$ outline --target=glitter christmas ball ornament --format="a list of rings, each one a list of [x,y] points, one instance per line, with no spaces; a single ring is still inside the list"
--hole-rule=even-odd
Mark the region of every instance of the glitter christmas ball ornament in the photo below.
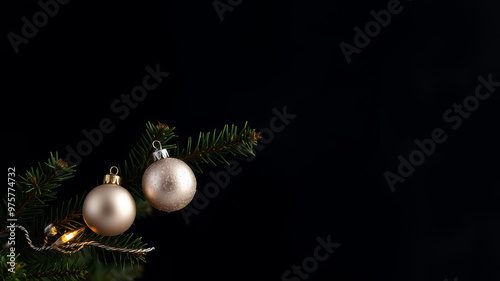
[[[110,174],[105,175],[103,184],[96,187],[87,194],[83,206],[83,217],[85,222],[91,230],[100,235],[107,236],[113,236],[121,234],[127,230],[133,223],[136,215],[136,207],[135,202],[131,194],[124,188],[120,186],[121,178],[117,176],[118,168],[114,166],[110,170]],[[112,173],[113,168],[116,168],[116,173]]]
[[[190,167],[183,161],[175,158],[170,158],[166,149],[162,149],[161,145],[159,141],[153,141],[153,147],[157,150],[153,153],[154,163],[146,169],[142,179],[142,187],[144,195],[148,202],[156,209],[169,212],[180,210],[189,204],[195,195],[196,189],[196,179],[194,174]],[[159,148],[155,147],[155,143],[159,143]]]

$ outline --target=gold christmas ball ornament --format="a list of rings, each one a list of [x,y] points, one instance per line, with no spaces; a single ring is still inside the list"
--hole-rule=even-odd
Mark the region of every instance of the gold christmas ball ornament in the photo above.
[[[148,202],[156,209],[169,212],[180,210],[189,204],[192,200],[196,192],[196,178],[190,167],[184,161],[174,158],[170,158],[166,149],[162,149],[160,141],[153,141],[153,147],[157,150],[153,153],[154,163],[146,169],[142,179],[142,187],[144,195]],[[155,143],[159,143],[159,148],[155,147]]]
[[[136,215],[136,207],[135,202],[131,194],[124,188],[120,186],[121,178],[117,176],[118,168],[114,166],[110,170],[110,174],[105,175],[103,184],[96,187],[86,196],[83,206],[83,217],[85,222],[91,230],[100,235],[107,236],[113,236],[121,234],[127,230],[133,223]],[[112,173],[112,169],[116,169],[116,173]]]

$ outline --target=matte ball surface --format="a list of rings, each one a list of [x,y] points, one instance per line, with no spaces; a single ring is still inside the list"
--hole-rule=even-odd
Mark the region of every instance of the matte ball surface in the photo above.
[[[183,161],[175,158],[167,158],[156,161],[148,167],[143,176],[142,183],[143,192],[145,197],[152,206],[158,210],[170,212],[180,210],[190,203],[194,196],[196,191],[196,179],[194,174],[190,167]]]
[[[136,206],[132,195],[124,188],[115,184],[103,184],[93,189],[87,196],[83,205],[83,216],[86,223],[92,230],[98,234],[105,236],[113,236],[118,235],[126,231],[133,224],[136,214]]]

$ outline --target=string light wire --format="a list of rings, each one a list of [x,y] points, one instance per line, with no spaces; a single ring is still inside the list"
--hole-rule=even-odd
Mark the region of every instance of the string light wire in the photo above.
[[[65,253],[70,254],[75,253],[83,249],[87,245],[98,247],[102,248],[109,251],[117,251],[127,253],[140,254],[144,254],[149,252],[155,249],[154,247],[143,249],[134,249],[122,248],[105,245],[95,241],[80,242],[78,243],[65,244],[70,240],[77,236],[84,229],[79,229],[70,233],[64,234],[55,242],[47,247],[48,237],[50,235],[46,235],[43,246],[39,247],[33,244],[28,231],[26,228],[20,225],[16,225],[14,226],[8,226],[18,228],[24,231],[26,238],[28,243],[31,248],[37,251],[52,250],[56,250]]]

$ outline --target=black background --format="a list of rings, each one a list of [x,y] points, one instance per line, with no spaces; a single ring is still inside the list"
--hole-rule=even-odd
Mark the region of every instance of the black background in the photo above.
[[[281,280],[283,273],[313,254],[319,236],[342,245],[309,276],[309,280],[446,280],[500,280],[499,166],[498,108],[500,101],[497,89],[456,131],[443,121],[442,113],[474,92],[480,75],[499,81],[500,19],[495,1],[465,1],[442,3],[426,0],[402,1],[403,12],[392,16],[391,22],[348,64],[338,45],[343,41],[353,45],[354,26],[362,28],[373,19],[369,11],[385,9],[389,1],[244,1],[220,19],[211,1],[165,1],[111,2],[74,0],[67,4],[26,44],[21,44],[16,55],[7,37],[8,32],[21,33],[23,15],[29,18],[40,9],[36,1],[11,1],[9,8],[2,8],[3,130],[5,167],[14,166],[20,171],[46,159],[52,150],[66,156],[65,146],[75,147],[84,137],[81,131],[95,129],[103,118],[110,118],[116,127],[79,165],[77,176],[59,189],[60,200],[93,188],[110,167],[122,162],[148,122],[163,122],[176,127],[181,145],[191,135],[221,127],[226,123],[242,124],[247,121],[258,130],[269,127],[274,108],[298,115],[249,163],[238,156],[242,171],[187,225],[180,213],[154,212],[154,216],[138,221],[130,230],[157,249],[147,256],[143,280]],[[449,138],[403,183],[396,184],[396,192],[392,193],[382,174],[388,170],[396,173],[400,154],[405,157],[416,148],[413,140],[429,138],[434,128],[443,128]],[[146,66],[156,67],[171,74],[123,120],[109,108],[113,101],[142,82]],[[198,191],[211,180],[207,173],[197,175]],[[222,171],[223,165],[206,170]]]

